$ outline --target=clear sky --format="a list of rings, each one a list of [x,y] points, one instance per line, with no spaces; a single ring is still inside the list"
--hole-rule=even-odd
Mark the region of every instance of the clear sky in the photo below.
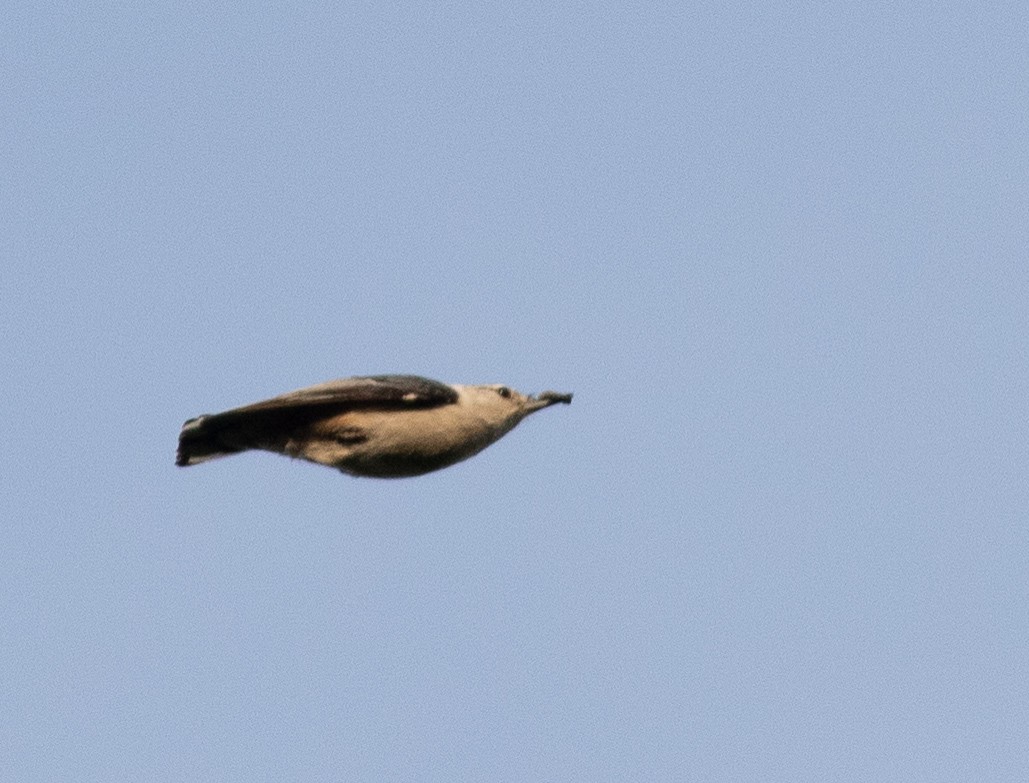
[[[7,781],[1023,781],[1029,779],[1029,10],[1020,2],[754,3],[45,3],[12,1],[0,13],[0,433],[0,779]],[[474,460],[419,479],[377,482],[258,452],[184,470],[172,465],[183,420],[336,377],[389,372],[575,393],[575,403],[541,412]]]

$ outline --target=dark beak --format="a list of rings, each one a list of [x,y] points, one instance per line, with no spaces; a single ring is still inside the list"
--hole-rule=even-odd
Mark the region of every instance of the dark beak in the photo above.
[[[572,393],[560,393],[552,391],[544,391],[530,398],[531,410],[534,411],[542,409],[558,403],[570,404],[572,400]]]

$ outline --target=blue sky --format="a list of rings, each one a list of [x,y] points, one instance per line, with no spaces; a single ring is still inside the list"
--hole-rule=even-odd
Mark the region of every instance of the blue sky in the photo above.
[[[1028,490],[1029,13],[1018,3],[468,4],[11,3],[0,28],[0,258],[0,397],[5,415],[0,484],[0,779],[21,781],[486,780],[624,781],[1025,780],[1029,774],[1029,494]],[[474,460],[419,479],[374,482],[262,453],[182,470],[172,464],[181,421],[334,377],[386,372],[575,392],[574,405],[541,412]]]

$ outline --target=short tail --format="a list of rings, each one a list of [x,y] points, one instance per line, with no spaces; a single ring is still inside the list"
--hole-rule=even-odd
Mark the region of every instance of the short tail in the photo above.
[[[176,466],[189,466],[242,451],[243,449],[228,444],[222,436],[224,432],[222,428],[210,426],[211,416],[201,416],[185,422],[180,433],[176,458]]]

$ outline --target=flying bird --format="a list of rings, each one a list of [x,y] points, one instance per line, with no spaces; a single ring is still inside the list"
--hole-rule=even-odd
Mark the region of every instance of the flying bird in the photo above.
[[[413,375],[378,375],[329,381],[217,414],[207,414],[185,421],[179,436],[176,465],[186,466],[253,449],[265,450],[333,467],[351,475],[386,478],[410,477],[432,472],[471,457],[504,436],[529,414],[558,403],[571,404],[572,394],[549,391],[526,396],[504,385],[451,385]]]

